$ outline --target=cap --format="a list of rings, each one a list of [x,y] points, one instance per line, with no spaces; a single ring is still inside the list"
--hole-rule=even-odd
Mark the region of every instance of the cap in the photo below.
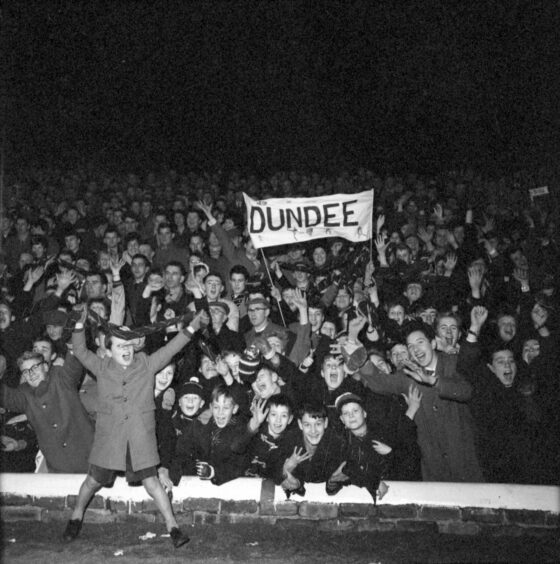
[[[364,401],[360,396],[351,392],[347,392],[340,395],[335,401],[335,406],[340,415],[340,413],[343,406],[349,403],[356,403],[363,407]]]
[[[177,397],[180,398],[188,394],[195,394],[199,396],[204,399],[204,389],[200,382],[199,378],[195,377],[191,377],[187,382],[185,382],[179,387]]]
[[[46,325],[54,325],[65,326],[68,320],[68,316],[66,312],[57,309],[53,310],[47,311],[43,313],[43,320]]]
[[[296,271],[309,273],[311,272],[311,268],[309,264],[305,262],[296,262],[293,266],[293,270]]]
[[[209,307],[218,307],[222,309],[228,316],[230,312],[230,308],[228,304],[222,301],[212,301],[214,302],[209,302]]]

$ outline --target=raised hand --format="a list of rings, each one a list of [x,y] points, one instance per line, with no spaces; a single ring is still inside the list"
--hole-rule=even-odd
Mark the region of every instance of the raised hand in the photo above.
[[[297,308],[301,310],[302,309],[307,309],[308,303],[307,304],[307,299],[304,293],[301,289],[297,288],[296,288],[293,296],[292,301]]]
[[[476,306],[472,308],[470,316],[471,318],[471,330],[475,331],[478,334],[480,330],[486,321],[488,316],[488,310],[483,306]]]
[[[434,374],[428,374],[423,367],[420,366],[416,363],[411,360],[404,360],[403,363],[403,371],[408,375],[418,382],[421,383],[433,386],[437,381],[437,376]]]
[[[269,409],[266,407],[267,403],[267,399],[259,399],[255,397],[252,403],[250,408],[252,415],[251,421],[250,423],[253,430],[256,431],[266,419]]]
[[[378,253],[379,254],[383,254],[387,251],[386,250],[389,245],[389,239],[386,240],[384,235],[383,234],[379,234],[376,239],[376,242],[375,242]]]
[[[411,420],[418,410],[420,406],[422,398],[422,394],[419,389],[415,384],[410,384],[410,385],[406,394],[401,394],[405,401],[408,407],[406,414]]]
[[[444,265],[446,273],[450,275],[452,273],[456,266],[457,262],[457,254],[454,252],[449,252],[446,256]]]
[[[438,222],[443,222],[443,209],[441,205],[442,204],[436,204],[436,205],[433,210],[433,212]]]
[[[210,322],[210,318],[208,314],[205,310],[201,310],[194,316],[189,325],[195,332],[199,330],[204,327],[208,326]]]
[[[311,454],[307,452],[304,448],[300,447],[295,447],[293,452],[291,456],[285,460],[283,469],[285,473],[292,473],[299,464],[311,458]]]
[[[480,291],[482,283],[483,275],[483,269],[479,266],[473,266],[469,268],[467,272],[470,286],[473,291]]]
[[[67,270],[63,272],[57,273],[56,277],[58,289],[61,291],[65,290],[73,284],[77,279],[76,273],[71,270]]]
[[[194,207],[202,211],[206,216],[208,220],[213,219],[214,219],[212,213],[212,204],[206,204],[201,200],[197,200],[199,201],[195,202]]]
[[[384,214],[380,214],[377,218],[376,223],[376,231],[377,235],[379,235],[383,226],[385,223],[385,216]]]

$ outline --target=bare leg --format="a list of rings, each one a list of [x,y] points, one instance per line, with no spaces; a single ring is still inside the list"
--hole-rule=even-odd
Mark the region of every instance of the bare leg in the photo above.
[[[173,512],[171,503],[157,476],[152,476],[142,480],[143,485],[146,490],[153,499],[165,519],[167,530],[169,531],[178,526]]]
[[[93,497],[103,486],[90,476],[88,475],[82,484],[80,488],[78,496],[71,518],[73,520],[82,520],[87,506]]]

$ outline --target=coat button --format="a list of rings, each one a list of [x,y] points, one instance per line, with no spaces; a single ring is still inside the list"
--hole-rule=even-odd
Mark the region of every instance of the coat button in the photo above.
[[[67,447],[67,443],[65,441],[62,445],[63,448],[66,448]]]
[[[55,422],[52,426],[54,426],[52,427],[56,429],[58,426]]]
[[[43,403],[41,407],[44,409],[48,408],[47,407],[47,404]]]
[[[129,398],[125,397],[123,399],[124,402],[127,402],[127,399]]]
[[[438,411],[438,406],[436,405],[433,406],[433,411],[436,412]]]

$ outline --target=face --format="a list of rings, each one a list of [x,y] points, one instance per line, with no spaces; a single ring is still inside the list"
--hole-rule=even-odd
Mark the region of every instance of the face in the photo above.
[[[409,355],[407,347],[403,344],[395,344],[391,350],[390,357],[392,363],[395,367],[398,370],[402,368],[405,360],[409,360]]]
[[[248,307],[248,315],[251,325],[255,327],[259,327],[265,323],[267,319],[270,310],[265,305],[259,304],[255,304]]]
[[[233,273],[230,277],[230,282],[234,295],[238,295],[243,293],[245,289],[246,283],[246,279],[244,275],[239,273]]]
[[[222,307],[217,307],[210,305],[209,309],[210,315],[212,321],[212,325],[221,327],[226,321],[227,317],[226,313]]]
[[[182,274],[181,269],[177,266],[168,265],[165,269],[164,276],[165,286],[169,289],[173,289],[177,288],[181,285],[184,280],[184,276]]]
[[[151,261],[154,254],[154,252],[150,244],[140,244],[139,247],[139,252],[144,255],[147,259]]]
[[[434,352],[435,343],[429,339],[422,331],[414,331],[407,336],[407,347],[412,360],[422,367],[429,367],[435,359]]]
[[[201,222],[198,213],[190,211],[187,215],[186,221],[187,225],[189,228],[194,230],[199,228]]]
[[[20,218],[16,220],[16,229],[19,235],[26,235],[29,230],[29,224],[26,219]]]
[[[53,355],[52,344],[48,341],[36,341],[33,343],[33,347],[32,351],[35,353],[38,353],[42,355],[45,361],[49,364],[52,359]]]
[[[212,414],[215,424],[220,428],[224,428],[231,420],[233,416],[237,411],[238,407],[233,400],[224,396],[221,396],[212,401]]]
[[[529,339],[524,342],[522,350],[522,357],[525,362],[529,364],[539,356],[540,352],[540,344],[538,340],[534,339]]]
[[[110,269],[110,257],[108,253],[106,252],[99,252],[98,256],[98,260],[97,262],[99,269],[104,271]]]
[[[538,329],[546,324],[549,315],[547,309],[538,303],[536,303],[533,307],[531,311],[531,318],[533,322],[534,327]]]
[[[217,376],[218,374],[215,362],[214,362],[209,358],[207,356],[203,356],[201,360],[200,372],[201,372],[205,379],[210,379]]]
[[[188,417],[192,417],[196,415],[204,405],[204,400],[197,394],[186,394],[179,398],[178,403],[179,407],[184,415]]]
[[[52,325],[48,324],[50,325],[46,325],[46,331],[48,336],[54,341],[55,341],[59,340],[62,336],[63,330],[63,326],[59,325]]]
[[[32,252],[33,256],[37,259],[39,259],[43,258],[46,254],[46,250],[42,243],[37,243],[32,245]]]
[[[238,374],[239,370],[240,357],[239,353],[231,352],[225,355],[224,359],[226,363],[232,372],[234,374]]]
[[[110,231],[105,234],[104,239],[105,245],[110,249],[116,249],[118,246],[120,238],[116,232]]]
[[[454,347],[457,343],[460,334],[460,330],[457,322],[455,318],[451,317],[442,317],[439,321],[437,327],[436,332],[439,338],[441,338],[448,346],[452,346]]]
[[[328,337],[333,340],[336,338],[336,327],[334,323],[330,321],[324,321],[321,327],[320,333],[327,336]]]
[[[515,318],[512,316],[507,315],[500,317],[497,323],[499,336],[505,342],[509,342],[515,337],[516,333],[516,326],[517,326]]]
[[[396,258],[401,261],[407,264],[410,264],[411,260],[411,255],[409,249],[398,248],[396,252]]]
[[[246,242],[244,246],[246,255],[250,260],[256,260],[258,255],[258,249],[256,249],[251,241],[250,240]]]
[[[101,278],[97,275],[96,275],[86,277],[86,285],[85,283],[87,297],[90,299],[104,296],[106,291],[106,286],[102,283]]]
[[[27,265],[32,264],[33,260],[33,255],[30,253],[25,252],[20,254],[19,260],[18,262],[20,270],[23,270]]]
[[[147,268],[144,260],[138,258],[132,260],[131,265],[131,270],[133,275],[136,280],[139,280],[143,278],[147,271]]]
[[[340,288],[335,299],[335,305],[338,310],[343,310],[349,307],[352,301],[351,296],[345,288]]]
[[[165,246],[170,244],[172,240],[173,237],[171,229],[167,227],[158,230],[159,240],[160,244]]]
[[[204,253],[204,243],[201,237],[199,236],[194,236],[190,238],[189,247],[191,251],[192,252]]]
[[[393,305],[388,312],[388,317],[398,323],[398,325],[402,325],[404,321],[405,317],[405,312],[403,306],[399,305]]]
[[[128,341],[115,337],[112,338],[110,351],[108,351],[117,364],[126,367],[130,366],[132,364],[134,356],[134,349],[132,341]]]
[[[345,379],[345,374],[342,362],[339,359],[331,357],[327,357],[323,364],[321,371],[321,374],[327,385],[327,387],[330,391],[338,389]]]
[[[315,265],[315,266],[320,267],[325,265],[326,263],[327,258],[327,254],[325,249],[321,247],[318,247],[314,249],[312,256],[313,261]]]
[[[277,381],[279,376],[274,372],[267,368],[262,368],[257,374],[254,386],[257,392],[261,398],[268,399],[272,395],[278,391]]]
[[[428,325],[433,326],[434,323],[437,316],[437,310],[434,308],[428,308],[420,312],[420,317],[422,321]]]
[[[219,277],[213,276],[207,276],[204,284],[206,292],[206,295],[209,300],[217,300],[220,296],[223,289],[223,285]]]
[[[322,310],[317,308],[309,308],[308,315],[312,331],[314,332],[318,331],[323,323],[324,319],[324,314]]]
[[[167,389],[171,384],[175,371],[175,367],[172,365],[168,365],[155,375],[155,390],[161,392]]]
[[[21,373],[23,381],[33,388],[35,388],[47,378],[48,367],[44,360],[30,359],[22,362],[21,369]]]
[[[93,302],[89,305],[89,309],[96,313],[98,315],[103,319],[107,319],[109,317],[108,314],[107,309],[103,304],[98,301],[94,302]]]
[[[423,293],[421,284],[412,283],[407,285],[405,293],[406,298],[412,303],[420,299]]]
[[[137,239],[133,239],[129,241],[128,242],[126,248],[127,254],[131,257],[139,253],[140,251],[139,246],[139,242]]]
[[[279,405],[271,405],[267,417],[268,430],[271,436],[275,437],[275,438],[280,436],[291,422],[293,418],[289,408],[287,406]]]
[[[65,244],[67,248],[73,252],[76,252],[79,248],[79,240],[77,236],[75,235],[70,235],[65,237]]]
[[[303,433],[304,438],[307,443],[313,446],[318,445],[324,435],[325,431],[328,426],[328,419],[312,417],[308,414],[304,414],[300,420],[298,420],[298,424]]]
[[[391,369],[389,365],[385,359],[380,356],[376,354],[370,354],[369,357],[370,360],[375,367],[383,373],[387,374],[391,374]]]
[[[488,366],[491,371],[500,381],[504,386],[508,388],[512,386],[517,372],[517,368],[513,353],[514,352],[507,350],[495,352],[492,357],[492,363],[488,365]]]
[[[366,430],[366,412],[360,404],[353,402],[349,402],[342,406],[341,411],[340,418],[346,429],[347,429],[354,433]]]
[[[279,337],[275,336],[271,336],[267,338],[267,340],[270,346],[277,354],[282,355],[284,354],[285,347],[284,343]]]

